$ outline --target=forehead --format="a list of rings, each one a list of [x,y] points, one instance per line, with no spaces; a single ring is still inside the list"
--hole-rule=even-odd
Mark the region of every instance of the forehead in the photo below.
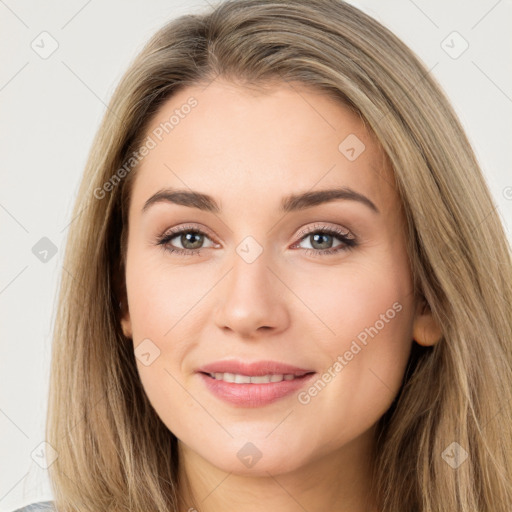
[[[220,198],[220,202],[232,207],[235,213],[248,206],[248,201],[269,208],[279,208],[281,197],[291,193],[342,186],[351,188],[368,196],[383,209],[397,202],[392,175],[383,152],[372,133],[367,130],[358,115],[341,102],[302,84],[281,83],[264,89],[239,85],[217,79],[210,84],[193,86],[179,90],[162,105],[149,124],[144,139],[150,149],[138,167],[132,192],[132,204],[139,209],[147,198],[163,187],[190,188]]]

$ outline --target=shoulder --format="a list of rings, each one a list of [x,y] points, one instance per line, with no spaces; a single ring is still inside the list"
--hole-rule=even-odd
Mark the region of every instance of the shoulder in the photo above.
[[[55,512],[55,508],[53,506],[53,501],[45,501],[41,502],[33,503],[24,507],[17,509],[12,512]]]

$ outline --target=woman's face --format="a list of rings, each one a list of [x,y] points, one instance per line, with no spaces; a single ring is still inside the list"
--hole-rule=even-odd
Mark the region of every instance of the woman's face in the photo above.
[[[135,179],[130,205],[126,276],[129,312],[121,322],[125,335],[133,339],[139,373],[146,394],[160,418],[193,455],[222,470],[243,474],[260,474],[290,471],[327,457],[368,445],[376,422],[390,406],[400,386],[415,332],[425,331],[425,316],[416,313],[401,210],[390,170],[377,145],[356,115],[334,100],[297,84],[284,84],[260,93],[218,79],[209,85],[184,88],[163,105],[146,133],[146,151]],[[246,365],[271,360],[275,365]]]

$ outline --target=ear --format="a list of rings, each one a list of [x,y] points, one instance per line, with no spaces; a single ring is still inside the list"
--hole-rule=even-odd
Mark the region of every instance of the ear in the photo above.
[[[126,285],[125,280],[124,264],[121,262],[116,265],[113,278],[113,283],[115,294],[119,301],[118,304],[119,311],[117,316],[121,326],[124,336],[131,339],[133,337],[132,330],[131,319],[128,306]]]
[[[121,311],[121,317],[120,321],[122,330],[125,337],[130,339],[133,337],[132,330],[131,319],[126,300],[120,303]]]
[[[442,331],[440,327],[433,317],[430,307],[425,298],[422,297],[418,300],[413,325],[413,338],[419,345],[426,346],[431,346],[436,344],[442,338]]]

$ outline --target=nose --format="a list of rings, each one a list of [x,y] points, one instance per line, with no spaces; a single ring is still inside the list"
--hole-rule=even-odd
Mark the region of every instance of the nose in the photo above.
[[[215,313],[215,323],[220,329],[234,333],[240,337],[252,339],[277,333],[287,329],[289,322],[289,311],[286,306],[286,287],[277,276],[277,272],[270,268],[268,259],[264,251],[255,261],[249,262],[235,252],[232,267],[217,290],[218,304]]]

